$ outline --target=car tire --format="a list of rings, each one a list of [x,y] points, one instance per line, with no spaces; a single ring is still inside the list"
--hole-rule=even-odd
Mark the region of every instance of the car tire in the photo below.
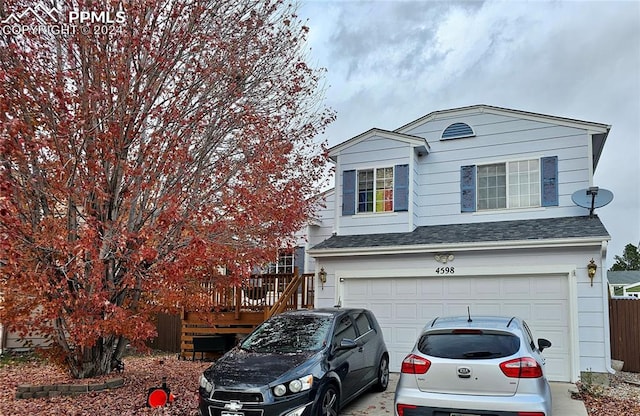
[[[339,412],[339,393],[337,387],[332,383],[328,383],[323,386],[319,392],[319,398],[317,403],[316,410],[313,415],[316,416],[337,416]]]
[[[374,389],[379,392],[385,391],[387,389],[389,382],[389,359],[385,354],[381,359],[378,369],[377,380],[376,384],[374,385]]]

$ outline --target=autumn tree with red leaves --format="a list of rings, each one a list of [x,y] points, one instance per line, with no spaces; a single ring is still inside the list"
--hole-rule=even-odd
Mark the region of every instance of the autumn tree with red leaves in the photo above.
[[[274,259],[276,249],[290,243],[293,232],[301,227],[314,208],[313,196],[324,184],[325,146],[313,140],[335,117],[323,104],[322,71],[306,64],[305,40],[308,29],[295,14],[296,6],[277,0],[200,0],[92,1],[68,0],[56,10],[59,25],[74,23],[76,30],[4,31],[0,34],[0,247],[0,322],[24,336],[31,332],[48,335],[76,378],[84,378],[109,373],[112,359],[121,357],[126,344],[140,345],[155,334],[150,318],[159,311],[171,311],[197,301],[198,279],[205,280],[220,266],[225,266],[237,280],[247,276],[251,267]],[[40,24],[25,10],[35,2],[6,0],[0,3],[0,20],[15,14],[23,26]],[[109,12],[112,22],[79,23],[67,21],[70,11]]]

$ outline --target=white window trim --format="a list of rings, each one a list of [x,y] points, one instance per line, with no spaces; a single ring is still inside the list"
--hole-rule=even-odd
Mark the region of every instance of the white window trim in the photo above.
[[[476,182],[475,186],[476,190],[476,207],[475,214],[495,213],[509,211],[542,210],[546,208],[542,206],[542,198],[541,163],[543,156],[537,157],[533,156],[531,157],[488,162],[476,164]],[[510,200],[509,189],[510,185],[509,176],[509,164],[526,161],[531,161],[534,160],[538,160],[538,178],[537,182],[538,192],[538,205],[523,207],[510,207]],[[505,188],[506,206],[503,208],[479,209],[479,205],[479,176],[478,171],[480,167],[493,165],[497,165],[500,164],[505,164]]]
[[[376,186],[377,178],[377,170],[382,169],[392,169],[392,191],[395,197],[395,178],[396,176],[395,165],[387,166],[389,165],[382,165],[380,166],[363,168],[361,169],[356,169],[356,190],[355,194],[356,202],[355,200],[356,213],[353,215],[358,217],[371,216],[376,216],[395,213],[395,204],[392,198],[392,209],[389,211],[376,211],[377,197],[377,190]],[[367,211],[359,212],[359,206],[360,205],[359,198],[360,191],[359,184],[359,174],[364,171],[373,171],[373,182],[374,186],[373,191],[373,211]]]

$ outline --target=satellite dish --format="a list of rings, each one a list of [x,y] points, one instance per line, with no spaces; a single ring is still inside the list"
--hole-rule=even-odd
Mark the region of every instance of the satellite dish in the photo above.
[[[593,217],[594,209],[602,207],[610,203],[613,199],[613,193],[607,189],[596,187],[589,187],[589,188],[576,191],[572,194],[571,198],[574,203],[579,206],[590,209],[590,217]]]

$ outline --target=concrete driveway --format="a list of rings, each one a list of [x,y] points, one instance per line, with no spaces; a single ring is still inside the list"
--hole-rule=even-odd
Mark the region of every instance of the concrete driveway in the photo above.
[[[394,398],[395,390],[399,377],[399,373],[391,373],[389,387],[384,393],[368,392],[352,403],[341,412],[341,416],[362,416],[395,415],[394,408]],[[575,385],[570,383],[562,383],[552,382],[551,385],[553,404],[553,416],[588,416],[583,401],[571,399],[571,392],[576,390]]]

